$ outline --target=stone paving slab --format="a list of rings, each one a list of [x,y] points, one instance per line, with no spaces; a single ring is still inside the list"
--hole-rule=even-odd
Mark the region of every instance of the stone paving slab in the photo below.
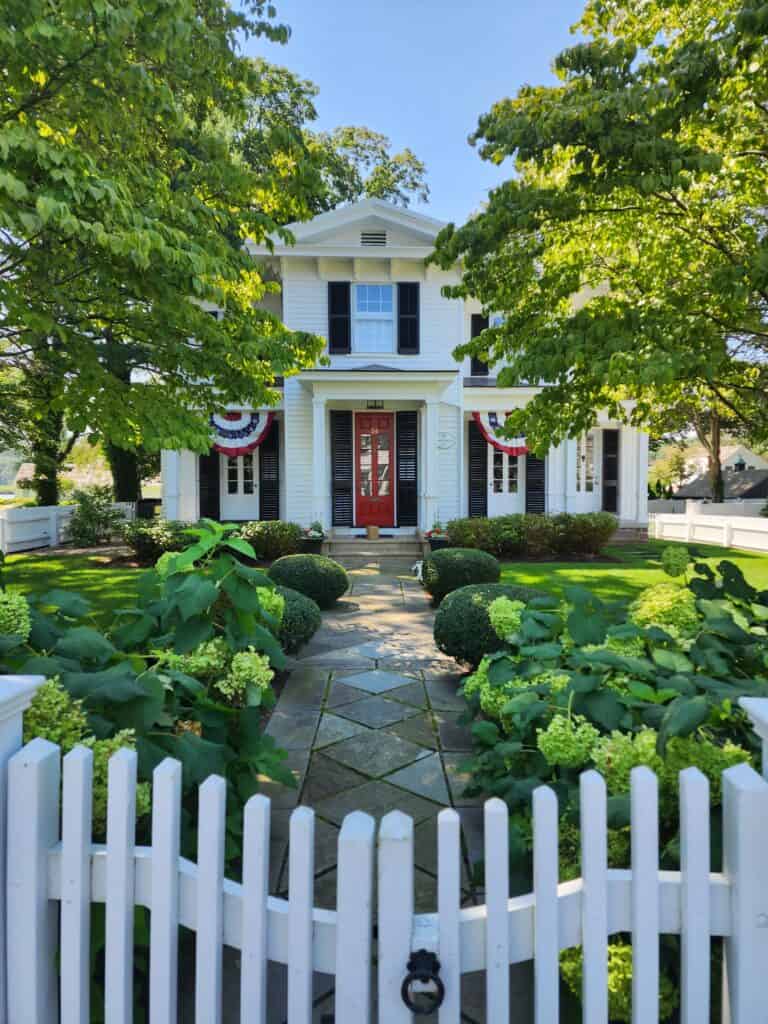
[[[413,763],[386,776],[385,780],[402,788],[444,805],[448,805],[450,801],[448,788],[439,753],[433,753]]]
[[[427,750],[392,734],[376,731],[370,731],[364,735],[355,736],[325,749],[326,755],[350,768],[373,778],[377,778],[429,754]]]
[[[373,694],[382,694],[408,684],[412,682],[412,678],[402,674],[376,669],[371,669],[361,673],[353,673],[343,676],[343,683],[361,689]]]
[[[411,709],[416,712],[413,716],[405,719],[387,728],[387,731],[419,745],[431,749],[437,749],[438,742],[433,723],[433,716],[428,712],[421,712],[415,707]]]
[[[353,736],[365,731],[365,726],[346,718],[327,712],[322,715],[313,748],[317,750]]]
[[[267,734],[273,737],[277,745],[287,750],[304,749],[310,750],[320,718],[320,708],[296,705],[282,706],[282,696],[272,713],[266,730]],[[286,689],[291,685],[288,681]]]
[[[339,715],[372,729],[379,729],[397,722],[417,713],[417,708],[378,695],[374,695],[341,707],[337,710]]]
[[[326,709],[330,708],[334,709],[357,700],[361,700],[367,696],[367,692],[363,690],[350,686],[340,680],[335,675],[332,679],[326,696],[325,705]]]
[[[314,808],[319,801],[343,792],[354,787],[358,787],[368,783],[368,778],[326,757],[321,753],[312,753],[311,770],[308,774],[301,796],[304,804]]]
[[[346,815],[356,810],[361,810],[378,820],[390,811],[397,810],[412,817],[415,823],[433,817],[442,809],[440,805],[392,785],[385,781],[379,780],[368,782],[361,786],[352,788],[314,804],[317,815],[334,823],[340,825]]]

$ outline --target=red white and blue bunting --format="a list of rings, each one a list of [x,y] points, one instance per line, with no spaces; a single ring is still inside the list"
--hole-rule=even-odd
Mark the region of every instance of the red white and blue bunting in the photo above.
[[[508,438],[498,436],[498,432],[502,429],[509,413],[503,413],[503,419],[495,412],[484,412],[474,411],[471,415],[488,443],[500,451],[512,456],[518,456],[528,453],[525,437]]]
[[[217,451],[229,457],[233,457],[248,454],[261,445],[268,435],[274,418],[274,412],[259,412],[248,410],[230,411],[211,415],[210,421],[214,437],[212,446]]]

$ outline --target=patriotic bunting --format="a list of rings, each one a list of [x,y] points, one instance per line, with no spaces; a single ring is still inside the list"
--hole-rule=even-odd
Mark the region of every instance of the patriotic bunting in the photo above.
[[[511,456],[518,456],[528,453],[525,437],[508,438],[497,436],[509,414],[504,413],[504,419],[500,421],[499,416],[496,412],[484,412],[474,411],[472,415],[486,441],[495,448]]]
[[[248,410],[241,411],[229,411],[211,416],[210,421],[214,437],[213,448],[226,456],[233,457],[248,454],[257,448],[268,436],[274,417],[274,412],[259,412]]]

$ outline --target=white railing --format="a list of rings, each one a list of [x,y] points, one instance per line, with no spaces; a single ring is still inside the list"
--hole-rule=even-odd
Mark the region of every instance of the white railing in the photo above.
[[[724,506],[719,506],[717,512],[704,514],[702,510],[715,507],[689,501],[685,514],[657,514],[649,517],[649,536],[661,540],[708,544],[758,551],[768,551],[768,518],[749,515],[726,515],[719,510]]]
[[[75,508],[73,504],[58,506],[37,506],[0,509],[0,552],[7,554],[56,546],[67,540],[67,530],[69,521]],[[113,505],[122,515],[125,521],[131,521],[135,516],[135,503],[121,502]]]
[[[731,768],[723,776],[723,871],[710,873],[708,780],[695,768],[680,775],[681,871],[659,871],[657,779],[647,767],[634,769],[631,782],[631,870],[607,869],[605,784],[594,770],[583,774],[580,785],[581,880],[558,883],[558,799],[547,786],[534,792],[534,889],[526,896],[509,899],[507,808],[498,798],[484,804],[486,905],[461,908],[460,817],[448,808],[438,816],[438,888],[436,913],[414,915],[413,821],[396,810],[383,818],[377,835],[373,819],[359,811],[346,816],[339,837],[337,910],[314,909],[314,812],[301,806],[291,814],[288,900],[268,896],[270,817],[269,799],[256,795],[246,805],[242,884],[224,878],[225,782],[213,775],[200,786],[197,864],[179,856],[181,765],[168,758],[154,772],[151,847],[134,846],[136,755],[123,749],[110,760],[106,846],[91,843],[91,751],[78,747],[62,759],[56,746],[36,738],[8,761],[7,816],[7,903],[4,913],[9,1024],[89,1021],[89,929],[92,903],[106,906],[105,1020],[129,1024],[133,997],[133,912],[136,905],[151,910],[149,998],[151,1024],[169,1024],[177,1019],[179,976],[178,925],[195,930],[195,1020],[222,1021],[224,945],[240,950],[240,1020],[256,1024],[267,1021],[267,961],[287,964],[289,1024],[311,1022],[313,971],[335,976],[335,1024],[412,1024],[400,993],[411,951],[424,949],[438,954],[446,998],[439,1012],[439,1024],[459,1024],[463,972],[485,971],[487,1022],[511,1020],[509,965],[533,960],[535,1024],[557,1024],[559,1017],[559,953],[580,944],[584,952],[583,1020],[589,1024],[608,1024],[607,945],[611,934],[630,932],[633,946],[633,1022],[658,1024],[659,935],[681,936],[681,1024],[703,1024],[710,1019],[710,937],[724,937],[728,1018],[732,1024],[766,1024],[768,996],[763,977],[768,954],[768,784],[747,764]],[[31,695],[29,680],[8,679],[0,685],[9,698],[0,731],[13,720],[17,737],[22,703]],[[375,863],[378,878],[377,1017],[370,1006]],[[767,723],[762,703],[751,701],[747,711]]]

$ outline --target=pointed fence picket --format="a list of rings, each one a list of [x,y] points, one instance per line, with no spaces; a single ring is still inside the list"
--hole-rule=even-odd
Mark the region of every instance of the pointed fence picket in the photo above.
[[[607,945],[611,935],[630,932],[633,942],[633,1022],[643,1024],[658,1021],[659,936],[681,937],[681,1024],[704,1024],[710,1017],[710,939],[724,938],[730,1024],[768,1024],[768,996],[763,981],[768,949],[768,783],[746,764],[729,769],[723,776],[724,865],[722,873],[709,872],[709,783],[695,768],[680,777],[681,870],[659,871],[657,781],[650,769],[634,769],[631,781],[631,870],[607,869],[605,782],[595,771],[580,780],[581,879],[559,882],[557,798],[546,786],[533,793],[534,888],[532,894],[509,898],[507,808],[497,799],[485,804],[485,906],[461,907],[460,821],[453,809],[439,815],[437,913],[414,914],[414,822],[397,811],[385,816],[377,833],[372,818],[355,811],[344,820],[339,837],[337,910],[314,908],[314,811],[303,806],[292,812],[288,900],[268,896],[270,828],[268,799],[255,795],[246,805],[242,885],[224,878],[226,787],[222,778],[211,777],[200,787],[197,865],[179,855],[181,767],[169,758],[154,770],[152,846],[135,846],[136,758],[131,751],[120,751],[110,761],[106,846],[91,842],[92,755],[78,748],[64,758],[62,791],[60,753],[54,745],[37,738],[11,756],[7,766],[7,843],[0,855],[6,862],[5,978],[11,979],[0,1020],[15,1024],[81,1024],[103,1010],[107,1024],[130,1022],[133,1014],[133,908],[150,909],[150,1024],[170,1024],[178,1019],[179,925],[196,931],[195,1019],[220,1022],[224,1000],[222,964],[224,945],[241,950],[241,1024],[265,1024],[269,1010],[268,961],[287,965],[289,1024],[309,1024],[313,1019],[312,984],[315,971],[334,976],[336,1024],[413,1024],[400,992],[411,952],[423,949],[437,954],[446,995],[438,1014],[439,1024],[458,1024],[461,1018],[461,979],[466,972],[486,971],[486,1020],[510,1020],[510,964],[534,961],[535,1024],[558,1024],[559,953],[577,945],[583,949],[583,1020],[589,1024],[608,1024]],[[92,904],[106,905],[105,1007],[89,1005],[89,929]],[[377,1013],[372,1007],[371,963],[375,952],[378,972]],[[378,906],[374,920],[374,873],[377,848]]]

